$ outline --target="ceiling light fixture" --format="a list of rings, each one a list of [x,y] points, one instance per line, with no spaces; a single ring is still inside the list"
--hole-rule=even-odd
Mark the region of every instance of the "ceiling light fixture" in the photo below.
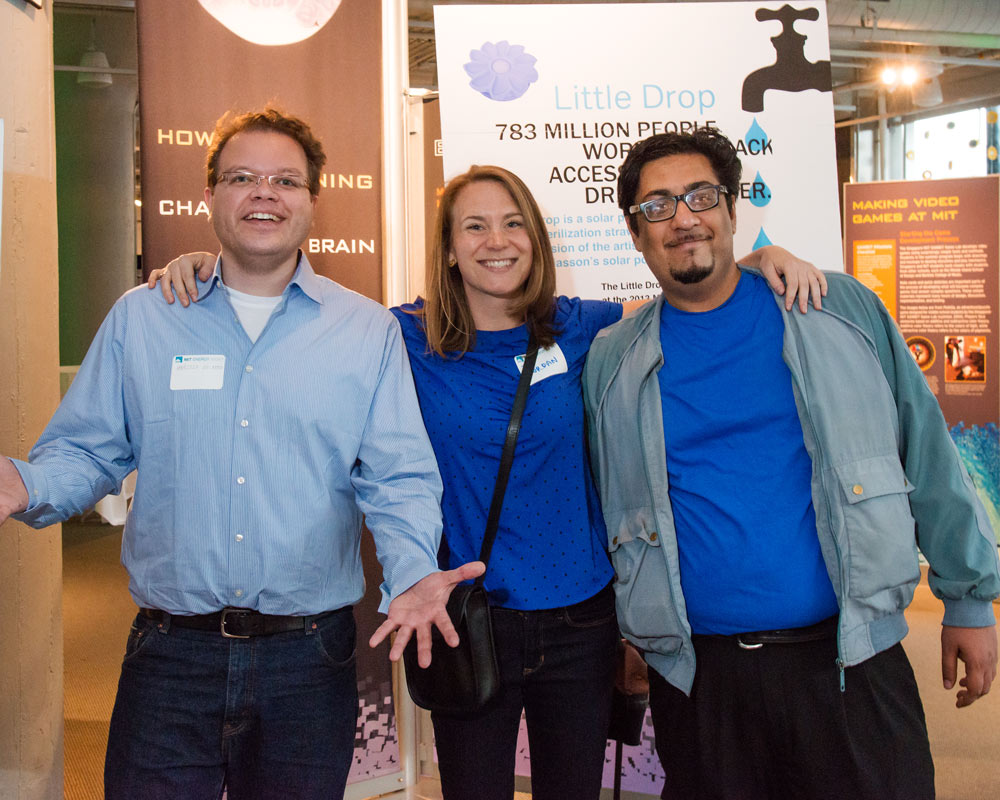
[[[113,81],[111,73],[107,71],[110,67],[106,54],[102,51],[97,49],[96,42],[96,19],[91,20],[91,38],[87,49],[82,55],[79,66],[88,70],[79,72],[77,78],[78,85],[90,88],[105,88],[111,85]]]

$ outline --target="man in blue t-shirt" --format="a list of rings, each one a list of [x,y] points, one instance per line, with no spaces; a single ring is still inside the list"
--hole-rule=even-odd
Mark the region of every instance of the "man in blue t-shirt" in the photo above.
[[[945,602],[942,653],[944,687],[954,687],[959,657],[966,664],[956,705],[966,707],[988,691],[996,670],[997,642],[991,601],[1000,593],[996,539],[947,430],[940,409],[887,311],[872,293],[844,274],[829,274],[830,294],[807,315],[788,312],[756,274],[739,269],[732,253],[741,168],[734,146],[717,131],[700,129],[693,134],[663,134],[638,143],[622,166],[617,193],[634,242],[664,290],[660,298],[596,337],[583,376],[594,467],[615,567],[620,628],[643,652],[650,669],[650,701],[658,754],[667,773],[663,798],[933,798],[933,767],[920,698],[901,641],[907,631],[903,614],[920,576],[916,539],[930,564],[930,587]]]

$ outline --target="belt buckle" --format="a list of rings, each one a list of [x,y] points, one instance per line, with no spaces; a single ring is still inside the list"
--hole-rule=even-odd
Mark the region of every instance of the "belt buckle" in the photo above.
[[[761,642],[753,643],[748,643],[744,642],[741,635],[737,635],[736,640],[738,645],[741,649],[748,650],[756,650],[760,649],[765,645]]]
[[[227,632],[226,627],[226,623],[227,615],[231,614],[244,613],[245,609],[232,608],[228,607],[221,610],[220,623],[220,633],[225,638],[248,639],[250,635],[238,635]]]

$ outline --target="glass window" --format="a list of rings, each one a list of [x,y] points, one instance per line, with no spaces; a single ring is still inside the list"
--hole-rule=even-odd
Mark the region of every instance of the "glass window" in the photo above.
[[[904,160],[904,179],[934,179],[982,176],[987,174],[986,135],[986,109],[980,108],[923,119],[906,125]]]

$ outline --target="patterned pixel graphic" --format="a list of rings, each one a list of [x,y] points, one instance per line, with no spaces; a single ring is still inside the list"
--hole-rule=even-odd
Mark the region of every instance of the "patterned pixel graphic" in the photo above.
[[[651,719],[648,710],[642,728],[641,744],[634,746],[623,746],[622,770],[623,774],[621,785],[623,790],[659,797],[665,778],[663,770],[655,752]],[[609,742],[605,754],[603,786],[609,788],[614,786],[615,742]]]
[[[651,719],[648,710],[643,725],[641,744],[636,746],[625,746],[623,752],[623,775],[621,786],[623,791],[642,793],[658,797],[664,784],[664,773],[655,752]],[[525,722],[522,715],[521,725],[518,738],[515,770],[517,775],[524,776],[530,775],[529,747]],[[614,787],[615,743],[609,740],[605,754],[603,786],[607,788]]]
[[[348,781],[352,783],[401,770],[399,747],[392,696],[391,682],[367,677],[359,677],[359,714],[352,765]]]

